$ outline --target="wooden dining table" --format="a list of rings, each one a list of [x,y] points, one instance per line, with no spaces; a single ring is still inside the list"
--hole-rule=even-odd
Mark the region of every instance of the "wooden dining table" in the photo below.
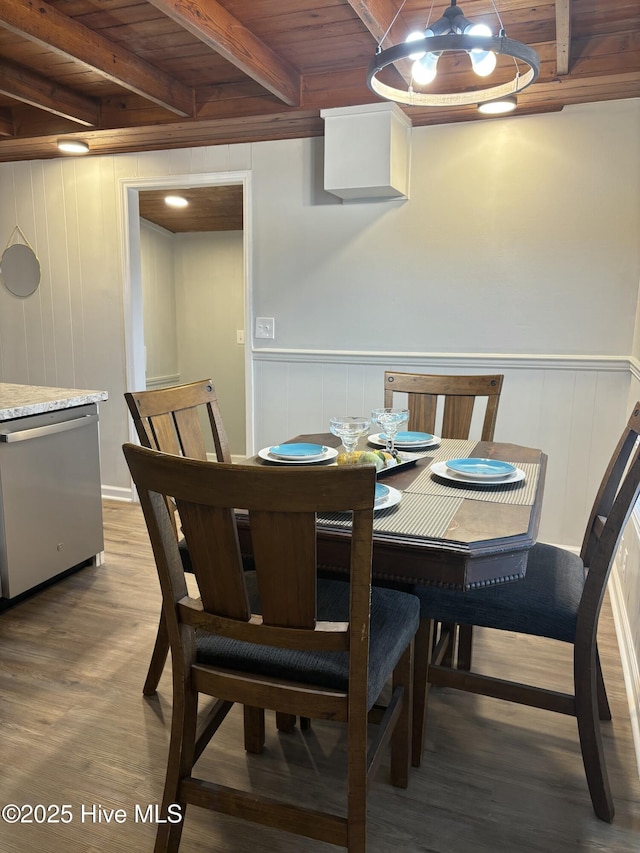
[[[443,439],[435,446],[400,454],[417,458],[415,463],[378,474],[379,481],[402,492],[398,505],[376,511],[374,518],[373,576],[377,579],[402,583],[414,583],[465,590],[522,579],[525,575],[529,550],[534,545],[538,532],[544,488],[547,457],[541,450],[508,443]],[[464,457],[478,457],[509,462],[524,472],[524,479],[511,483],[488,482],[482,484],[455,482],[432,472],[433,463]],[[341,572],[349,566],[350,520],[348,514],[318,515],[318,563],[321,570]],[[289,442],[308,442],[339,448],[341,440],[329,433],[298,435]],[[257,456],[249,460],[251,464],[278,465]],[[240,528],[242,549],[250,544],[242,541],[244,531]],[[365,449],[367,438],[361,441],[360,449]]]

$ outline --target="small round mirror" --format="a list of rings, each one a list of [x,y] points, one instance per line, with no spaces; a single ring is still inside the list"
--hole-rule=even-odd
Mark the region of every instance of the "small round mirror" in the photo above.
[[[0,260],[0,276],[8,290],[15,295],[21,297],[26,297],[32,294],[38,288],[41,273],[39,260],[29,246],[21,244],[15,244],[5,249]]]

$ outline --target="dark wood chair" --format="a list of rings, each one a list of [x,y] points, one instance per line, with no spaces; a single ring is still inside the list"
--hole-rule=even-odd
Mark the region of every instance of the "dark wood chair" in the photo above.
[[[489,442],[493,439],[504,375],[433,375],[384,371],[384,406],[393,408],[396,394],[407,395],[407,407],[409,411],[408,429],[433,434],[438,428],[440,437],[455,439],[469,439],[475,405],[484,399],[485,407],[480,440]],[[445,654],[445,663],[450,664],[456,661],[458,668],[469,670],[471,666],[473,637],[471,627],[460,628],[451,624],[440,627],[450,635],[450,641]],[[441,426],[437,427],[441,409]]]
[[[172,454],[203,460],[207,459],[206,441],[202,423],[208,422],[211,430],[212,445],[217,462],[231,463],[231,455],[214,385],[211,379],[166,388],[124,393],[141,445]],[[163,615],[161,613],[157,636],[143,690],[144,695],[155,694],[169,652],[169,640]],[[184,560],[188,562],[188,554],[182,542]]]
[[[623,530],[640,492],[640,400],[636,405],[612,457],[597,494],[586,529],[580,555],[546,544],[536,544],[531,551],[524,580],[500,586],[464,592],[441,590],[415,591],[421,599],[421,623],[416,648],[430,650],[434,624],[438,620],[527,634],[566,642],[573,646],[574,674],[573,692],[565,694],[520,683],[445,667],[438,664],[438,646],[431,660],[416,651],[416,668],[414,688],[414,748],[422,755],[424,722],[429,684],[446,686],[575,716],[588,786],[596,816],[610,823],[615,815],[608,781],[599,720],[611,718],[599,661],[596,639],[598,621],[606,585]]]
[[[504,375],[433,375],[385,371],[384,378],[384,407],[392,407],[398,403],[394,398],[397,393],[406,394],[409,413],[408,429],[432,433],[436,432],[436,415],[439,402],[443,405],[442,425],[438,434],[445,438],[468,439],[475,405],[479,398],[487,398],[480,441],[493,441],[494,432]]]
[[[165,824],[172,804],[178,804],[184,817],[187,803],[345,847],[352,853],[366,852],[366,802],[368,781],[386,744],[391,744],[391,781],[396,787],[408,786],[413,638],[419,622],[419,602],[409,593],[371,587],[371,573],[375,469],[371,466],[276,468],[208,463],[165,454],[128,444],[123,450],[139,494],[163,591],[163,608],[171,644],[173,679],[173,713],[167,773],[155,851],[178,851],[183,822]],[[206,780],[194,777],[194,764],[235,702],[295,715],[347,723],[347,817],[227,787],[222,780]],[[316,511],[352,511],[352,543],[349,582],[316,579]],[[176,502],[201,597],[190,598],[166,498]],[[255,572],[243,570],[235,513],[247,511],[255,557]],[[197,710],[200,693],[217,698],[199,722]],[[376,704],[384,685],[392,680],[391,699],[384,708]],[[368,722],[380,723],[368,747]]]

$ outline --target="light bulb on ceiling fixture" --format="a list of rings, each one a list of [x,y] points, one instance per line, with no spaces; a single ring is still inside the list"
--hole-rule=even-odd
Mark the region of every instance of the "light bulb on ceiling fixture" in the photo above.
[[[419,85],[427,85],[433,81],[437,74],[437,63],[440,55],[432,52],[428,52],[420,59],[415,62],[412,67],[412,79]]]
[[[468,52],[472,64],[473,70],[477,75],[482,77],[489,76],[496,67],[497,59],[493,52],[477,49],[473,49]],[[487,37],[492,37],[493,33],[489,26],[482,24],[473,24],[465,20],[465,25],[461,30],[463,34]]]
[[[59,139],[57,142],[57,149],[65,153],[84,154],[89,153],[89,144],[83,141],[71,139]]]
[[[496,55],[490,51],[484,51],[477,49],[472,49],[469,54],[473,70],[476,75],[483,77],[490,75],[496,67],[497,61]]]
[[[405,43],[410,43],[414,41],[422,40],[426,37],[424,32],[415,31],[410,33],[405,40]],[[408,59],[415,61],[419,60],[425,55],[425,51],[420,51],[413,53],[409,54]]]
[[[189,202],[184,197],[180,196],[173,195],[169,195],[164,198],[165,203],[169,206],[176,208],[183,208],[187,206]]]

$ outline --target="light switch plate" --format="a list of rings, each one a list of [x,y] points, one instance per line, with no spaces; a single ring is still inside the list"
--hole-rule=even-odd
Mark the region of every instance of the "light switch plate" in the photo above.
[[[275,335],[274,331],[275,323],[274,318],[257,317],[255,323],[255,337],[258,339],[274,339]]]

